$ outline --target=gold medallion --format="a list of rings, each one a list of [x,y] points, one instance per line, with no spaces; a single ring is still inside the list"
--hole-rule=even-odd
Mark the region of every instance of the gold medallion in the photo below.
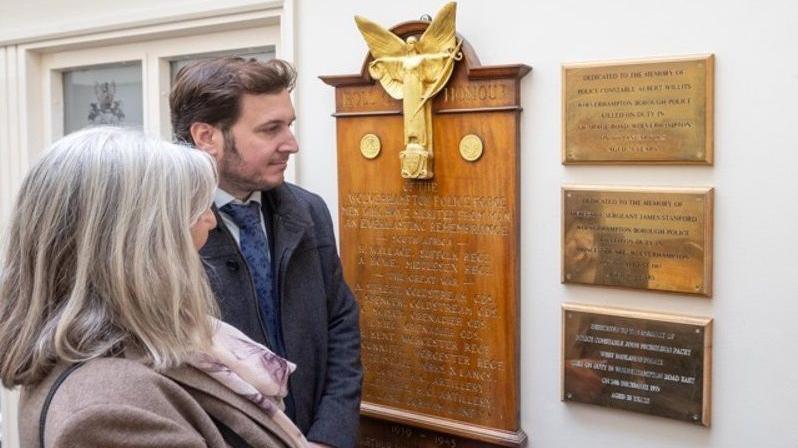
[[[459,150],[461,155],[466,161],[473,162],[479,159],[483,153],[483,144],[480,138],[474,134],[468,134],[462,138],[459,144]]]
[[[381,144],[380,140],[378,136],[374,134],[366,134],[361,138],[360,145],[360,151],[363,156],[368,159],[372,159],[376,158],[379,154],[381,150]]]

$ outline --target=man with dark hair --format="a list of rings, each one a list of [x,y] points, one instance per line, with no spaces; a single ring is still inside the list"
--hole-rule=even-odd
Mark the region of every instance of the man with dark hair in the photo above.
[[[343,279],[329,211],[320,197],[297,186],[284,182],[284,172],[290,155],[298,151],[298,145],[290,127],[296,117],[289,94],[297,76],[291,64],[278,60],[263,62],[238,58],[219,58],[192,63],[179,71],[170,98],[172,124],[176,138],[212,155],[218,163],[219,185],[213,204],[219,226],[211,234],[202,251],[210,281],[218,299],[223,319],[299,366],[290,379],[285,411],[313,443],[342,448],[356,446],[362,376],[357,303]]]

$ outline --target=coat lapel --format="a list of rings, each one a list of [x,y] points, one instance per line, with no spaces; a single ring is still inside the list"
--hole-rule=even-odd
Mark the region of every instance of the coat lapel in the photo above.
[[[274,248],[275,263],[277,278],[278,291],[284,291],[283,282],[288,262],[309,228],[313,227],[313,221],[307,210],[301,206],[296,197],[285,183],[275,188],[263,193],[267,199],[263,201],[263,207],[269,207],[273,210]]]
[[[279,264],[276,266],[281,267],[282,263],[289,258],[300,242],[307,229],[313,226],[313,222],[307,210],[301,206],[296,197],[285,183],[263,194],[268,198],[264,203],[264,207],[271,207],[273,211],[274,223],[275,255]]]

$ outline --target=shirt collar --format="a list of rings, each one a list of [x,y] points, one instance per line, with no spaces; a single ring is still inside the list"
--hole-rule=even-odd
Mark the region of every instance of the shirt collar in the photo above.
[[[227,192],[219,188],[217,188],[214,195],[214,205],[219,209],[230,203],[239,204],[247,204],[251,202],[255,202],[261,205],[261,191],[254,191],[249,197],[246,201],[241,201],[236,198]]]

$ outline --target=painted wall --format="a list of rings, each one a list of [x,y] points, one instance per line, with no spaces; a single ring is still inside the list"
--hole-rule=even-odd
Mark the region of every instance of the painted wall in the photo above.
[[[798,161],[794,136],[798,98],[798,27],[794,26],[798,8],[791,0],[719,0],[689,1],[617,0],[611,3],[568,0],[509,1],[459,0],[458,30],[470,41],[484,64],[527,63],[535,70],[523,80],[522,151],[522,326],[521,330],[522,426],[537,447],[611,446],[616,447],[795,447],[798,421],[791,412],[798,403],[798,363],[792,349],[798,330],[791,320],[798,312],[791,287],[798,276],[798,239],[792,229],[797,219],[798,190],[792,182]],[[567,62],[707,53],[716,54],[715,167],[565,167],[560,164],[560,63]],[[715,294],[708,298],[560,285],[560,186],[566,183],[624,185],[715,186]],[[569,301],[713,317],[715,321],[713,390],[713,426],[708,429],[654,417],[560,402],[560,305]],[[420,1],[384,2],[297,0],[295,16],[296,59],[300,74],[297,90],[298,128],[302,151],[297,161],[300,184],[325,196],[337,223],[337,192],[333,89],[316,78],[320,75],[356,73],[367,50],[351,19],[357,13],[388,26],[438,10],[443,2]],[[0,0],[0,130],[0,222],[7,214],[21,167],[28,163],[18,157],[19,132],[12,124],[23,99],[15,97],[16,40],[124,21],[124,17],[152,18],[240,5],[244,10],[258,3],[252,0],[212,1],[208,0],[108,2],[99,1],[31,0],[21,4]]]
[[[124,2],[115,2],[104,0],[29,0],[18,2],[3,0],[0,4],[0,44],[32,40],[40,40],[42,36],[82,30],[104,26],[110,29],[118,29],[120,24],[131,20],[160,22],[163,17],[192,15],[205,16],[208,11],[233,8],[250,9],[274,2],[269,0],[228,0],[224,2],[213,0],[171,0],[167,2],[159,0],[135,0]]]
[[[798,26],[798,5],[791,1],[687,0],[624,0],[597,2],[569,0],[495,1],[459,0],[458,31],[471,42],[484,64],[525,63],[534,67],[522,83],[522,139],[521,328],[522,426],[536,447],[612,446],[617,447],[795,447],[798,422],[793,412],[798,402],[798,362],[792,347],[798,336],[796,291],[798,238],[794,229],[798,214],[798,189],[795,184],[798,161],[795,134],[798,97]],[[716,54],[715,166],[711,167],[648,166],[612,167],[595,166],[565,167],[560,164],[561,63],[610,59],[693,54]],[[716,187],[714,293],[711,299],[659,293],[560,285],[560,186],[567,183],[582,184],[677,186],[712,186]],[[715,319],[712,427],[708,429],[670,420],[560,401],[560,305],[568,301],[711,317]],[[300,75],[297,91],[301,152],[297,162],[301,184],[324,196],[337,220],[336,167],[333,89],[316,78],[320,75],[357,73],[367,50],[352,20],[357,13],[387,26],[436,12],[444,2],[409,0],[400,2],[324,1],[301,0],[297,4],[296,56]]]

